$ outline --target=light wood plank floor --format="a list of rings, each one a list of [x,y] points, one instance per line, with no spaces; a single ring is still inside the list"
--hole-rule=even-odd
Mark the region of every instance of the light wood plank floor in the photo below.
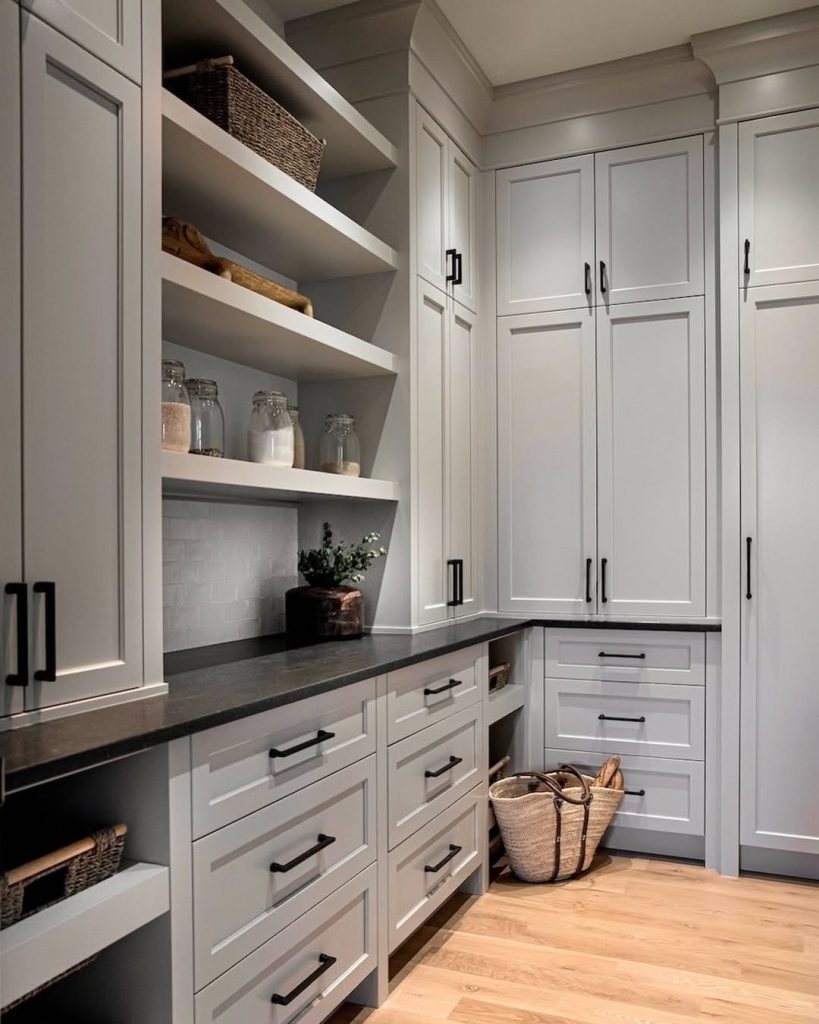
[[[554,886],[527,886],[503,872],[481,900],[457,895],[393,957],[391,996],[380,1010],[345,1007],[331,1019],[334,1024],[684,1024],[819,1024],[819,885],[758,878],[725,879],[701,867],[651,859],[604,855],[598,868],[586,878]]]

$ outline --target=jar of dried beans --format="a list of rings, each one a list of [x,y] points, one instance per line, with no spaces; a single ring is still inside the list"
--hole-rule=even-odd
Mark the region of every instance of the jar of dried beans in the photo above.
[[[191,441],[191,408],[189,396],[185,384],[185,368],[181,362],[174,360],[162,360],[162,396],[161,401],[162,417],[161,448],[166,451],[187,453],[190,449]]]

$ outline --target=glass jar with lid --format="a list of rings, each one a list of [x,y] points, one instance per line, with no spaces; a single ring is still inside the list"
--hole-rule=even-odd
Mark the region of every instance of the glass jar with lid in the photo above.
[[[191,437],[190,452],[194,454],[220,458],[224,456],[224,440],[225,430],[224,415],[218,397],[218,388],[215,381],[208,379],[189,379],[184,382],[190,398],[191,408]]]
[[[354,418],[348,414],[332,413],[326,416],[324,433],[320,443],[320,469],[325,472],[356,477],[360,476],[360,444],[356,431]]]
[[[191,441],[191,408],[189,396],[185,384],[185,369],[183,364],[176,360],[165,359],[162,363],[162,387],[161,406],[162,414],[161,447],[166,451],[187,453],[190,449]]]
[[[293,425],[287,406],[287,398],[283,393],[276,391],[259,391],[254,394],[247,435],[248,455],[249,461],[265,465],[290,468],[293,464],[294,454],[294,432]]]
[[[288,410],[293,424],[294,434],[294,451],[293,468],[301,469],[305,469],[305,442],[303,430],[300,421],[299,412],[298,408],[288,402]]]

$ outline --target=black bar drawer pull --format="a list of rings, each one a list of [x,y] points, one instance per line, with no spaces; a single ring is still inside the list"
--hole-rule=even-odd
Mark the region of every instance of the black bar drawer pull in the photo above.
[[[600,651],[597,657],[604,658],[613,658],[628,659],[645,660],[646,656],[644,652],[637,654],[615,653]]]
[[[585,599],[586,603],[592,603],[591,584],[591,572],[593,559],[587,557],[586,562],[585,586],[586,592]]]
[[[752,538],[747,536],[746,541],[746,592],[745,596],[747,600],[752,600],[751,579],[751,560]]]
[[[14,597],[16,602],[16,635],[17,657],[17,672],[6,674],[5,681],[7,685],[25,687],[29,685],[28,638],[28,610],[27,587],[26,583],[7,583],[4,588],[6,594]]]
[[[438,873],[443,867],[457,856],[462,850],[461,846],[450,844],[449,849],[449,853],[440,861],[434,865],[426,865],[424,869],[425,873]]]
[[[437,695],[447,691],[450,691],[459,686],[463,685],[462,681],[458,679],[450,679],[447,683],[439,687],[431,688],[429,687],[425,688],[423,692],[424,696]]]
[[[461,253],[456,252],[454,257],[455,275],[452,283],[455,285],[463,285],[463,257]]]
[[[45,598],[45,651],[46,665],[45,669],[34,671],[34,678],[38,681],[53,682],[57,681],[56,652],[56,589],[55,582],[34,582],[33,587],[33,592],[43,594]]]
[[[274,862],[270,864],[270,873],[286,873],[336,842],[336,837],[319,834],[317,844],[308,850],[284,864]]]
[[[287,757],[295,754],[335,737],[334,733],[323,730],[319,730],[314,738],[310,739],[290,748],[284,750],[280,750],[276,748],[271,748],[268,755],[272,758]]]
[[[451,273],[448,265],[445,279],[447,283],[456,283],[457,253],[454,248],[445,250],[445,257],[448,262],[451,258]]]
[[[591,269],[590,265],[587,261],[584,265],[584,289],[587,296],[591,295],[592,288],[591,279]]]
[[[606,266],[605,262],[601,260],[600,263],[600,287],[601,293],[605,295],[607,293],[606,274]]]
[[[643,797],[646,795],[646,791],[644,789],[636,790],[629,790],[628,789],[624,790],[624,795],[630,795],[634,796]]]
[[[601,558],[601,602],[606,604],[608,600],[606,588],[606,575],[608,560],[607,558]]]
[[[438,778],[458,765],[463,762],[463,758],[451,756],[448,763],[439,769],[432,771],[429,770],[425,771],[425,778]]]
[[[319,967],[315,970],[292,990],[286,995],[274,994],[271,998],[271,1003],[282,1006],[288,1006],[312,984],[330,969],[337,962],[337,958],[322,953],[319,956]]]
[[[446,564],[453,569],[452,581],[452,590],[453,598],[447,602],[449,607],[457,607],[463,605],[464,601],[463,594],[463,568],[464,564],[463,559],[449,559]]]
[[[598,714],[598,720],[603,721],[628,722],[639,723],[645,723],[646,719],[645,716],[635,717],[624,717],[610,716],[603,713]]]
[[[746,239],[744,243],[744,275],[749,276],[750,274],[750,262],[749,260],[751,243],[749,239]]]

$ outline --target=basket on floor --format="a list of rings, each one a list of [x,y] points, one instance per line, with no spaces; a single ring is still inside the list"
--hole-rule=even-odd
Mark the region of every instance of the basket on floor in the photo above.
[[[558,771],[523,773],[492,783],[489,794],[510,865],[517,877],[528,882],[552,882],[576,876],[590,866],[600,842],[623,798],[623,790],[594,784],[597,780],[581,774],[573,766],[563,765]]]
[[[167,85],[177,96],[215,124],[311,191],[315,190],[325,143],[310,132],[289,112],[237,69],[232,56],[202,60],[195,64],[166,72],[164,78]]]

